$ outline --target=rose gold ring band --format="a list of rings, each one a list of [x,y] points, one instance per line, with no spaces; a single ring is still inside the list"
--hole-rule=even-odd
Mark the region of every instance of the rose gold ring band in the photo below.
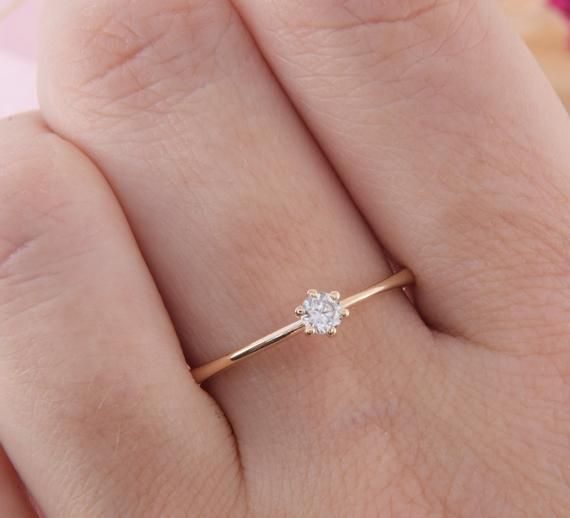
[[[319,292],[315,290],[308,290],[306,300],[294,310],[298,319],[294,322],[267,335],[231,353],[191,370],[192,375],[196,382],[201,384],[209,378],[230,367],[304,330],[307,335],[326,334],[333,337],[336,333],[336,329],[343,319],[349,316],[349,308],[377,294],[414,284],[414,274],[408,269],[404,269],[374,285],[360,292],[341,300],[339,292]]]

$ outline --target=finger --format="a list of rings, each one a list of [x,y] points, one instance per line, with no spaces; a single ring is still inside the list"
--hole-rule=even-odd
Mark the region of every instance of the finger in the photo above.
[[[0,447],[0,516],[10,518],[32,518],[38,516],[33,509],[25,488],[22,483],[4,451]]]
[[[237,16],[226,2],[99,2],[54,2],[45,31],[46,50],[40,74],[42,105],[51,126],[79,144],[102,167],[119,196],[169,308],[193,367],[232,351],[290,322],[307,289],[339,290],[347,296],[385,277],[390,272],[376,242],[279,88]],[[334,340],[315,337],[316,345],[289,343],[281,348],[258,356],[213,380],[208,387],[229,417],[241,445],[242,458],[256,465],[281,465],[295,486],[302,484],[299,471],[331,421],[382,394],[403,390],[404,380],[427,375],[425,370],[411,372],[410,365],[429,354],[429,335],[403,295],[393,293],[357,309]],[[337,403],[322,413],[323,398]],[[393,371],[395,376],[379,376],[380,368]]]
[[[283,97],[238,19],[226,2],[190,2],[185,9],[174,10],[179,3],[138,3],[106,2],[91,10],[76,3],[60,2],[54,23],[48,24],[46,41],[56,42],[44,58],[42,85],[43,108],[53,128],[76,140],[102,166],[121,199],[177,325],[193,364],[199,364],[285,323],[309,286],[356,290],[388,274],[380,249]],[[283,356],[265,364],[259,383],[292,383],[288,373],[283,373]],[[405,301],[394,296],[394,306],[385,305],[390,316],[397,309],[396,326],[415,317]],[[56,69],[70,66],[78,68],[63,81]],[[358,359],[364,367],[371,363],[365,354],[383,355],[373,348]],[[244,376],[259,375],[255,366],[240,368]],[[90,58],[77,66],[77,52]],[[124,32],[139,35],[135,40],[122,37]],[[314,348],[315,361],[323,361],[322,355]],[[337,340],[328,348],[343,348]],[[193,38],[187,38],[189,27],[194,28]],[[208,30],[201,34],[200,29],[208,21]],[[299,355],[294,353],[292,362],[299,363]],[[265,298],[276,296],[273,304]],[[389,333],[389,321],[383,331]]]
[[[569,160],[567,115],[530,56],[499,15],[495,1],[364,2],[331,0],[314,3],[293,1],[235,1],[270,63],[378,236],[399,261],[412,267],[418,278],[418,305],[426,317],[436,327],[500,349],[547,348],[565,331],[570,307],[568,265],[570,177],[565,173]]]
[[[195,513],[212,498],[221,485],[237,503],[238,470],[230,432],[210,399],[192,382],[169,320],[112,193],[94,166],[77,150],[49,132],[30,116],[0,123],[0,379],[0,439],[29,490],[47,516],[129,516],[136,509],[149,516],[173,516],[188,505]],[[219,515],[225,515],[227,500],[218,498]]]

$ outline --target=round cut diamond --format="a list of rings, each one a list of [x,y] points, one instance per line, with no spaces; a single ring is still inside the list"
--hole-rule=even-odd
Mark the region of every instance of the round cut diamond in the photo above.
[[[331,333],[342,322],[342,313],[343,309],[337,297],[325,292],[316,292],[309,295],[303,303],[302,307],[304,311],[301,319],[304,323],[307,329],[312,329],[317,334],[324,334]]]

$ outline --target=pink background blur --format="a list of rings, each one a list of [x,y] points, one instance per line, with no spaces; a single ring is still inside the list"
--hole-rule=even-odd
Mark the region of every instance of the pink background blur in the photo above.
[[[35,83],[36,78],[35,61],[37,42],[37,26],[40,12],[41,0],[27,0],[20,4],[5,18],[0,21],[0,117],[12,114],[21,111],[33,109],[37,107]],[[14,2],[11,0],[0,0],[0,13]]]

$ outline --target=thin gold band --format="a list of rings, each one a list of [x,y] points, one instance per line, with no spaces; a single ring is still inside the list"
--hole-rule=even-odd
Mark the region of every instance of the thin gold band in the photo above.
[[[200,384],[209,378],[251,356],[265,350],[289,337],[296,335],[306,327],[305,323],[300,319],[243,347],[234,352],[191,370],[192,377]],[[348,297],[340,301],[340,306],[348,313],[348,308],[375,295],[412,284],[414,280],[413,274],[409,269],[404,269],[363,291]]]

